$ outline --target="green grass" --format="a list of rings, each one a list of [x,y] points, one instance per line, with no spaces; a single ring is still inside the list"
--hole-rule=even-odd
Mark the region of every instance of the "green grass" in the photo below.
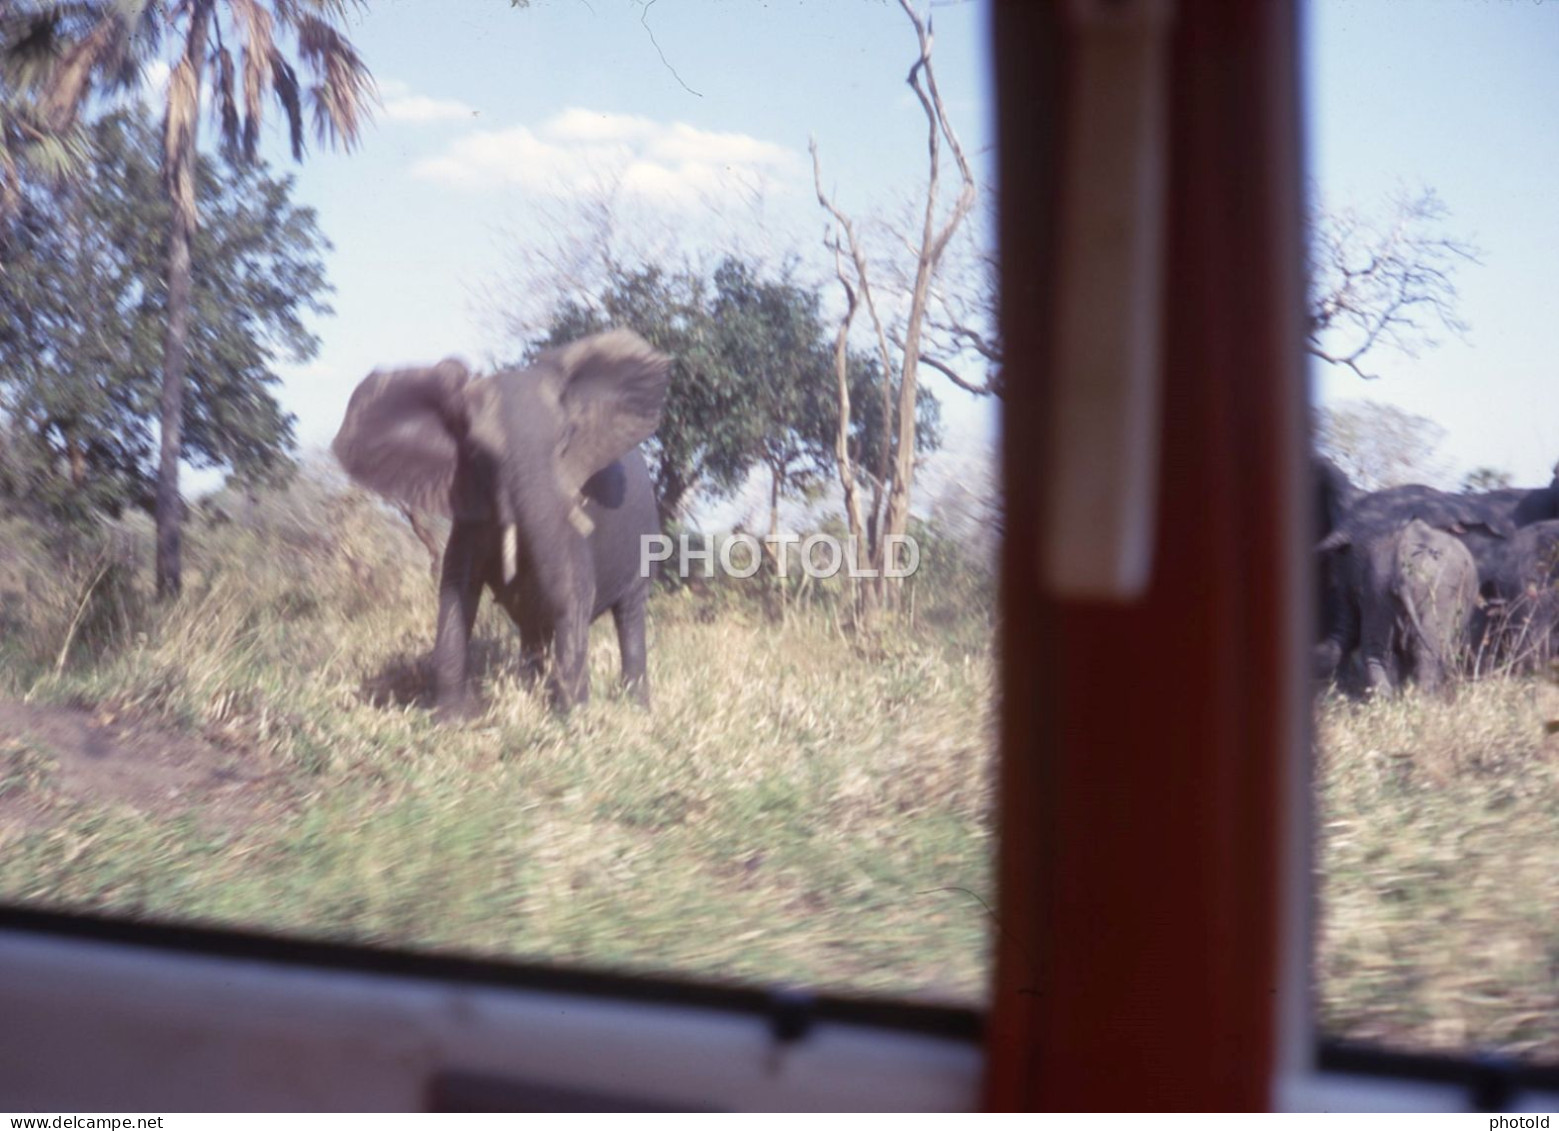
[[[617,656],[608,618],[595,627],[591,652],[593,702],[561,720],[514,677],[518,640],[504,616],[485,605],[474,650],[488,710],[468,725],[437,727],[425,706],[435,603],[426,557],[393,520],[363,501],[324,500],[333,533],[278,510],[257,531],[236,525],[192,530],[184,600],[165,613],[146,602],[76,614],[90,576],[57,571],[0,674],[0,695],[170,740],[170,775],[202,760],[243,772],[241,788],[193,783],[171,801],[47,789],[52,769],[35,744],[0,764],[0,779],[27,793],[34,819],[0,827],[0,893],[25,901],[366,942],[970,1002],[983,998],[991,923],[975,895],[990,900],[993,661],[989,634],[971,631],[968,612],[950,630],[924,618],[858,637],[841,629],[835,605],[801,604],[775,619],[760,602],[721,598],[713,618],[693,593],[663,592],[651,604],[652,711],[644,712],[616,692]],[[72,618],[93,621],[95,636],[56,672],[59,644]]]

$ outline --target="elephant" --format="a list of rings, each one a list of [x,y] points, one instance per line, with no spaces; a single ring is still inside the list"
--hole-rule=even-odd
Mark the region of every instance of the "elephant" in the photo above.
[[[1504,663],[1523,668],[1554,655],[1559,625],[1559,521],[1551,519],[1523,525],[1508,539],[1491,539],[1479,533],[1463,538],[1488,565],[1480,565],[1480,591],[1486,606],[1478,617],[1474,633],[1479,667]]]
[[[1356,625],[1348,624],[1351,613],[1334,555],[1320,554],[1316,562],[1317,602],[1319,629],[1315,658],[1316,674],[1323,679],[1329,678],[1343,659],[1342,642],[1356,636]],[[1362,494],[1335,463],[1320,455],[1312,455],[1312,476],[1316,499],[1315,536],[1324,540],[1341,527],[1348,511]]]
[[[561,713],[588,699],[587,645],[590,624],[610,608],[617,632],[624,684],[640,703],[649,706],[645,628],[650,575],[641,563],[644,538],[661,532],[652,483],[640,446],[660,425],[671,361],[632,332],[615,329],[542,352],[530,365],[478,378],[452,357],[431,367],[372,372],[354,391],[332,450],[352,479],[394,501],[446,514],[453,521],[442,560],[434,656],[436,707],[441,718],[463,718],[475,707],[468,681],[468,647],[482,591],[488,589],[517,625],[526,667],[533,670],[551,655],[547,688],[552,706]]]
[[[1555,630],[1559,628],[1559,597],[1548,592],[1552,578],[1547,566],[1559,524],[1559,466],[1551,483],[1545,488],[1507,488],[1472,494],[1452,494],[1422,485],[1405,485],[1365,494],[1357,493],[1339,468],[1317,455],[1313,459],[1318,508],[1321,635],[1314,654],[1315,673],[1323,679],[1336,677],[1350,655],[1363,648],[1362,619],[1368,610],[1380,616],[1387,596],[1378,579],[1370,583],[1357,554],[1382,554],[1403,526],[1415,519],[1459,539],[1475,561],[1481,607],[1475,614],[1471,631],[1480,658],[1511,657],[1518,652],[1534,659],[1555,643]],[[1364,673],[1371,686],[1380,683],[1381,675]]]
[[[1316,673],[1325,679],[1336,675],[1352,652],[1361,656],[1363,686],[1350,689],[1389,693],[1405,669],[1429,688],[1444,685],[1451,651],[1464,645],[1477,598],[1482,565],[1459,537],[1474,532],[1487,542],[1482,548],[1491,562],[1503,551],[1496,548],[1517,531],[1507,513],[1477,505],[1467,497],[1412,484],[1362,496],[1345,513],[1337,527],[1318,543],[1324,577],[1329,579],[1334,597],[1324,638],[1316,649]],[[1446,600],[1458,611],[1453,618],[1441,606]],[[1427,570],[1433,576],[1427,589],[1422,584]]]
[[[1398,664],[1427,691],[1443,690],[1464,654],[1474,611],[1479,602],[1477,567],[1468,548],[1457,538],[1416,518],[1402,527],[1392,541],[1391,574],[1385,581],[1392,597],[1394,623],[1377,623],[1367,614],[1361,629],[1367,676],[1374,691],[1389,690],[1380,658],[1389,653],[1383,643],[1389,634]],[[1369,557],[1367,569],[1374,569],[1380,559]]]
[[[1503,488],[1468,496],[1473,505],[1490,511],[1507,515],[1516,527],[1521,528],[1544,521],[1559,519],[1559,466],[1556,466],[1550,485],[1542,488]]]

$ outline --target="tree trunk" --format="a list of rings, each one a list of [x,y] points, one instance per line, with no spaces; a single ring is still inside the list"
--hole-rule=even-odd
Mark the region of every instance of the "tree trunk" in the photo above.
[[[181,543],[182,509],[179,488],[179,463],[182,451],[182,416],[192,298],[191,246],[197,222],[196,179],[196,139],[200,107],[200,87],[213,0],[197,0],[191,11],[185,51],[169,80],[164,143],[164,186],[171,204],[167,272],[167,322],[164,345],[164,369],[161,396],[161,446],[155,508],[156,532],[156,588],[159,599],[175,599],[181,591]]]
[[[845,516],[856,562],[861,565],[871,561],[865,524],[862,517],[857,479],[849,445],[852,410],[848,378],[848,333],[857,305],[856,296],[845,275],[839,248],[835,246],[836,271],[846,292],[847,308],[836,335],[834,349],[838,426],[835,438],[836,463],[842,490]],[[864,586],[853,576],[850,581],[855,621],[858,626],[870,627],[875,603],[875,587],[869,580]]]
[[[904,335],[902,369],[898,387],[897,437],[879,554],[887,565],[888,538],[907,534],[916,452],[918,366],[930,285],[946,247],[975,200],[975,182],[961,146],[945,114],[931,64],[932,39],[929,24],[922,22],[909,0],[899,2],[914,26],[920,43],[921,58],[911,70],[908,82],[921,104],[927,119],[928,181],[919,250]],[[944,136],[960,171],[962,184],[958,197],[939,230],[936,218],[940,171],[940,145]],[[897,604],[901,582],[884,579],[884,595]]]
[[[889,561],[890,543],[888,537],[907,535],[910,497],[914,474],[916,417],[915,405],[918,382],[917,352],[924,307],[922,295],[918,291],[912,304],[904,355],[904,364],[899,386],[897,439],[888,490],[886,510],[878,530],[876,553],[883,576],[879,581],[884,603],[889,608],[898,608],[902,581],[885,576],[887,569],[895,563]]]
[[[662,532],[669,530],[672,524],[681,522],[683,502],[692,486],[692,479],[684,477],[676,471],[663,469],[658,475],[657,504]]]

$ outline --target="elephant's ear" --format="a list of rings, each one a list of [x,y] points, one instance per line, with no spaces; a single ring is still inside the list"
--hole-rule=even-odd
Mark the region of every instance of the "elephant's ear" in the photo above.
[[[587,479],[650,437],[658,426],[667,391],[671,359],[655,350],[634,332],[614,329],[548,352],[538,359],[537,368],[549,371],[544,379],[556,390],[564,416],[565,437],[560,455],[563,478],[570,490],[577,490]]]
[[[1496,516],[1485,519],[1480,519],[1476,521],[1458,524],[1460,528],[1452,532],[1462,534],[1480,530],[1498,538],[1509,539],[1515,536],[1518,529],[1514,521],[1507,516]]]
[[[455,484],[460,444],[470,427],[466,393],[470,375],[464,363],[450,357],[432,367],[374,372],[362,381],[352,395],[341,427],[331,446],[343,468],[355,481],[394,501],[446,515],[453,514],[451,494]]]

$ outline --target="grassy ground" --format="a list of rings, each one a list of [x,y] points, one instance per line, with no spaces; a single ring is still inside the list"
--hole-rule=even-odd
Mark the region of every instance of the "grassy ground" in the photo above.
[[[302,487],[223,524],[192,526],[186,598],[167,614],[145,600],[146,530],[44,555],[36,528],[0,525],[0,898],[378,943],[977,1002],[988,974],[993,729],[991,629],[980,589],[948,567],[917,590],[916,619],[866,639],[844,632],[826,590],[783,616],[732,587],[658,594],[652,611],[653,712],[643,713],[615,695],[615,647],[603,623],[592,645],[593,703],[561,721],[513,679],[516,636],[500,615],[485,607],[474,652],[490,709],[468,726],[435,727],[426,709],[434,600],[425,553],[401,523],[359,498]],[[1320,701],[1318,1014],[1327,1033],[1415,1048],[1487,1048],[1551,1059],[1559,1055],[1559,743],[1543,725],[1559,715],[1559,686],[1513,677],[1466,685],[1450,703],[1414,696],[1366,705]]]
[[[145,561],[144,546],[81,550],[67,568],[13,552],[0,566],[0,599],[11,622],[0,651],[0,847],[0,894],[9,899],[395,945],[836,987],[937,1000],[978,1001],[986,976],[991,840],[992,666],[989,621],[934,607],[868,641],[843,634],[827,604],[792,609],[782,622],[732,592],[660,594],[652,607],[651,667],[655,708],[647,714],[615,694],[616,654],[607,617],[592,642],[593,703],[561,721],[513,677],[518,642],[506,619],[485,605],[474,650],[490,709],[464,727],[436,727],[425,709],[434,602],[426,555],[395,521],[361,500],[318,497],[292,510],[270,503],[248,521],[193,529],[184,601],[164,615],[143,598],[144,570],[121,569],[119,554]]]
[[[1464,685],[1452,702],[1408,694],[1400,700],[1362,705],[1336,700],[1323,701],[1318,714],[1321,923],[1317,969],[1320,1019],[1324,1030],[1337,1035],[1419,1049],[1486,1049],[1549,1060],[1559,1059],[1559,737],[1545,736],[1545,721],[1559,717],[1559,689],[1541,680],[1509,678]]]

